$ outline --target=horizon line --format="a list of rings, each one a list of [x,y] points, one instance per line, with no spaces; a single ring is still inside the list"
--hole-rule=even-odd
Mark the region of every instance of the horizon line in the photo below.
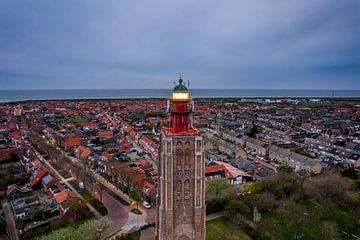
[[[173,88],[112,88],[114,89],[108,88],[35,88],[13,89],[1,89],[0,87],[0,91],[36,91],[57,90],[108,90],[170,90]],[[318,90],[335,91],[360,91],[360,87],[359,89],[333,89],[327,88],[329,89],[323,88],[191,88],[188,90],[242,90],[289,90],[293,91],[294,90],[307,90],[314,91]]]

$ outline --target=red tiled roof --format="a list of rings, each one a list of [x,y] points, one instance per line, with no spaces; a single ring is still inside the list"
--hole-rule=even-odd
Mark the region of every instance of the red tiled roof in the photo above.
[[[15,184],[13,184],[9,186],[8,187],[6,191],[6,195],[12,194],[10,193],[16,189],[20,191],[21,191],[20,187]]]
[[[60,204],[61,203],[68,199],[70,197],[75,197],[76,195],[75,193],[67,189],[65,189],[63,190],[54,196],[55,201]]]
[[[102,138],[109,138],[113,137],[113,132],[111,131],[99,131],[98,134],[99,137]]]
[[[211,173],[214,172],[224,171],[224,167],[221,165],[212,165],[210,166],[206,166],[205,169],[205,174]]]
[[[47,173],[48,173],[54,177],[55,175],[45,166],[41,166],[37,171],[35,176],[31,179],[31,182],[30,182],[32,186],[33,186],[39,182],[45,175]]]
[[[249,174],[227,163],[222,162],[218,161],[214,161],[216,164],[224,166],[224,167],[226,174],[227,178],[232,179],[233,179],[239,176],[246,176],[251,177],[253,176]]]
[[[70,138],[65,140],[65,144],[67,147],[80,145],[80,139],[76,138]]]
[[[154,190],[155,192],[156,186],[151,180],[147,179],[145,179],[138,181],[137,184],[142,191],[148,196],[151,195],[151,194]]]
[[[34,159],[32,162],[33,166],[37,166],[41,163],[39,159]]]
[[[97,126],[97,124],[93,122],[82,122],[78,124],[82,127],[86,127],[93,128]]]
[[[90,149],[83,146],[79,146],[76,150],[75,153],[78,158],[86,159],[90,156],[91,152],[91,150]]]

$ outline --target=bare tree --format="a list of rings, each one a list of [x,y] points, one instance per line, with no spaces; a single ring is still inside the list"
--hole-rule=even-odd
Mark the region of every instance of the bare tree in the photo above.
[[[105,183],[106,180],[102,177],[98,177],[96,182],[95,186],[98,192],[100,200],[102,203],[103,193],[106,188]]]

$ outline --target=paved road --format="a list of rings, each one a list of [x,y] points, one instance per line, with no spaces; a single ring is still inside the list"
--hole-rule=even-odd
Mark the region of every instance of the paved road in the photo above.
[[[225,212],[218,212],[216,213],[211,214],[207,215],[206,216],[206,221],[210,221],[218,218],[223,217],[224,213]]]
[[[148,228],[142,231],[141,232],[140,240],[155,240],[155,228],[153,227],[149,228]]]
[[[11,240],[18,240],[17,231],[15,223],[15,221],[13,213],[11,209],[11,207],[8,201],[7,200],[2,202],[2,207],[4,211],[5,219],[7,224],[7,228],[9,233],[9,236]]]
[[[111,236],[115,234],[120,231],[125,223],[127,222],[131,208],[130,207],[126,207],[121,204],[115,199],[105,191],[103,193],[102,202],[106,207],[108,210],[108,216],[106,216],[110,219],[111,223],[111,224],[104,234],[104,239],[107,239],[108,236]]]

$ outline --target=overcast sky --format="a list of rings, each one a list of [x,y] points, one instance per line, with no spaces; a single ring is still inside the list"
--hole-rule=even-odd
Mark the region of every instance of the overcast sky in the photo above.
[[[0,0],[0,89],[54,89],[101,88],[105,89],[122,88],[170,88],[181,72],[186,80],[190,80],[192,88],[299,89],[360,89],[360,0],[354,0],[274,0],[254,1],[230,0],[222,1],[203,0],[126,1],[118,0],[62,0],[58,1],[44,0]]]

